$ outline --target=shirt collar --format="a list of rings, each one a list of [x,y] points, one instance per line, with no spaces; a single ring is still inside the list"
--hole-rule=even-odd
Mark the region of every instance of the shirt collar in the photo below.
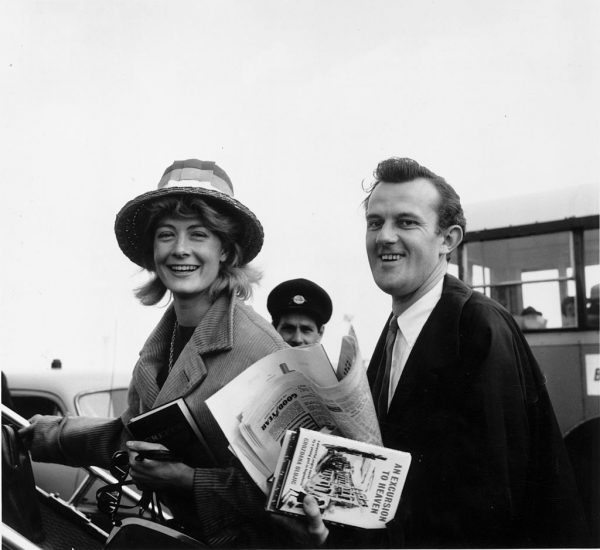
[[[413,346],[429,316],[440,299],[442,294],[444,278],[442,277],[430,290],[413,304],[405,311],[397,317],[398,326],[409,346]]]

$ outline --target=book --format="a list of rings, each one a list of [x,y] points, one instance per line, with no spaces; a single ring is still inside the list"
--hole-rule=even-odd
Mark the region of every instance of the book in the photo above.
[[[326,433],[301,428],[294,431],[288,430],[284,437],[266,506],[266,511],[295,516],[304,516],[302,501],[306,495],[314,496],[320,509],[324,522],[370,529],[381,529],[394,518],[399,502],[411,461],[411,454]]]
[[[317,430],[325,428],[340,435],[353,439],[381,445],[381,435],[365,370],[355,337],[348,335],[343,337],[337,369],[333,368],[322,344],[282,349],[264,357],[249,367],[208,399],[206,403],[228,440],[230,448],[265,495],[269,492],[268,479],[273,475],[281,447],[281,443],[286,431],[302,427]]]
[[[145,441],[162,444],[179,459],[189,465],[194,467],[214,465],[215,459],[186,403],[183,398],[179,398],[133,418],[128,422],[127,427],[136,440]]]

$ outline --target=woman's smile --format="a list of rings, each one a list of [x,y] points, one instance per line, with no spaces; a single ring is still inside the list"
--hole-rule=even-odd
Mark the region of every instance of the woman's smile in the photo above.
[[[177,298],[189,297],[195,295],[204,294],[218,277],[221,263],[225,258],[220,239],[212,232],[206,228],[200,218],[187,218],[167,217],[160,221],[155,233],[154,244],[154,261],[157,275],[166,287]]]
[[[175,265],[170,265],[168,266],[170,270],[177,274],[185,274],[196,271],[199,267],[198,265],[185,265],[173,264]]]

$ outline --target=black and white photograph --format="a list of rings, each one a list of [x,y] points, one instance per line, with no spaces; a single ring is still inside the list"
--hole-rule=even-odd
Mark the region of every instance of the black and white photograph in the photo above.
[[[600,548],[600,1],[585,0],[0,0],[0,122],[3,258],[0,280],[0,367],[2,374],[2,547],[8,549],[329,548]],[[269,513],[267,502],[284,431],[303,427],[334,432],[411,456],[394,514],[377,530],[326,522],[324,500],[304,492],[294,501],[300,517]],[[280,357],[300,357],[292,347],[314,356],[310,385]],[[251,385],[251,371],[266,363],[279,378]],[[174,445],[166,435],[182,429],[190,444]],[[293,384],[281,405],[282,372]],[[157,409],[179,412],[175,425]]]

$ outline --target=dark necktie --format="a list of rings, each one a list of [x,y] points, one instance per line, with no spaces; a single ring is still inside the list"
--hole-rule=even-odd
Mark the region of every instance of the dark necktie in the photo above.
[[[377,411],[380,422],[386,418],[388,409],[389,395],[389,388],[390,376],[393,352],[393,348],[398,330],[397,316],[393,316],[388,326],[388,331],[385,344],[385,369],[381,388],[378,400]]]

